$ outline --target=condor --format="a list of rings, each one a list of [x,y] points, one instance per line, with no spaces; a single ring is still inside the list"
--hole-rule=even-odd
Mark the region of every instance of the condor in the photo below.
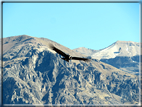
[[[65,53],[57,48],[50,44],[50,48],[59,54],[63,56],[63,58],[62,59],[68,62],[70,61],[68,60],[79,60],[86,61],[90,61],[90,59],[86,58],[77,57],[73,57]]]

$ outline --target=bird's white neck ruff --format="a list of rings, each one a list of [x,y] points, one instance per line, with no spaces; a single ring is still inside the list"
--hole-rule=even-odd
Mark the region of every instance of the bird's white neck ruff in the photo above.
[[[69,56],[69,59],[72,59],[72,56]]]

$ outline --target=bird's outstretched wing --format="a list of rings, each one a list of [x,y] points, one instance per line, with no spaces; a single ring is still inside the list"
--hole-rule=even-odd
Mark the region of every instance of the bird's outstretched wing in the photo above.
[[[65,57],[68,56],[70,56],[57,48],[50,44],[50,46],[49,47],[53,50],[57,52],[59,54]]]
[[[86,58],[76,57],[72,57],[72,60],[81,60],[86,61],[90,61],[90,59]]]

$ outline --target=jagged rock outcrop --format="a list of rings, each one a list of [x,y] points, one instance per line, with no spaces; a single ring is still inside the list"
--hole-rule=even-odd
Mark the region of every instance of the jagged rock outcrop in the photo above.
[[[49,40],[41,38],[36,38],[24,35],[20,36],[14,37],[9,38],[4,38],[4,46],[9,44],[12,46],[8,50],[4,49],[3,60],[3,104],[139,104],[139,80],[137,76],[124,72],[112,66],[102,62],[98,60],[92,60],[91,62],[75,61],[67,62],[61,59],[61,56],[48,48],[48,44],[49,42],[66,51],[73,55],[81,55],[59,44]]]
[[[137,55],[138,56],[129,57],[123,56],[125,57],[120,56],[114,57],[116,58],[104,59],[99,60],[103,62],[104,62],[113,66],[126,72],[133,73],[131,74],[139,75],[140,70],[139,69],[140,64],[140,60],[139,60],[141,56]]]

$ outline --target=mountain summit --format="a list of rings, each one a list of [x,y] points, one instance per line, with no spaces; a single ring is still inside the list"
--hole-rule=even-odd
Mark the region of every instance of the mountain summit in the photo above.
[[[95,53],[91,55],[92,58],[99,59],[104,59],[115,58],[117,56],[126,56],[131,57],[133,56],[140,55],[140,44],[135,42],[129,41],[118,41],[114,43],[106,48],[102,49]]]
[[[91,54],[88,54],[89,51],[90,53],[90,49],[84,48],[78,48],[74,50],[77,52],[79,52],[84,55],[87,55],[93,58],[93,59],[97,59],[101,61],[111,65],[126,72],[133,73],[131,74],[139,75],[139,72],[140,60],[139,60],[141,55],[140,54],[140,43],[135,42],[131,41],[118,41],[109,46],[103,49],[97,50],[98,51],[94,50],[95,51],[91,50]]]
[[[83,47],[79,47],[81,48],[72,49],[74,50],[72,51],[79,52],[84,55],[89,56],[90,56],[96,52],[98,51],[96,50],[95,50]]]
[[[132,104],[139,105],[139,81],[138,76],[124,72],[108,64],[102,62],[98,60],[93,60],[90,62],[76,61],[72,61],[69,63],[61,59],[61,56],[49,48],[49,44],[53,44],[53,45],[67,53],[71,54],[73,56],[80,56],[84,57],[85,56],[57,43],[48,39],[42,38],[38,38],[25,35],[17,36],[7,38],[3,38],[3,98],[3,104],[42,104],[55,105],[59,104],[74,105],[82,105],[87,104],[85,105],[107,104],[111,105],[126,104]]]

